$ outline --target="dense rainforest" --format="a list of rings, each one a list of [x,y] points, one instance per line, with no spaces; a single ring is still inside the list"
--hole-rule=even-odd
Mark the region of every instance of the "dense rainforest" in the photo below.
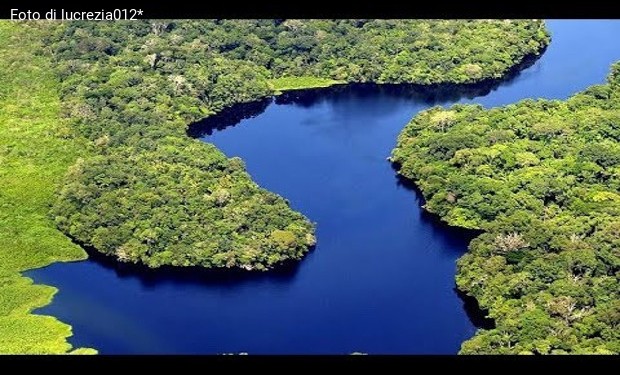
[[[461,353],[536,353],[620,353],[620,63],[615,63],[606,84],[593,86],[565,101],[528,99],[505,107],[485,109],[478,105],[456,105],[448,109],[434,108],[419,114],[402,131],[392,157],[402,175],[415,181],[426,198],[425,208],[452,225],[483,230],[482,234],[470,243],[470,251],[459,260],[457,282],[459,288],[477,299],[495,321],[495,328],[482,330],[463,344]]]
[[[19,273],[54,262],[84,259],[87,255],[59,229],[81,243],[125,261],[143,263],[153,268],[162,265],[189,265],[267,269],[283,261],[301,257],[314,242],[313,224],[289,208],[286,200],[255,185],[239,158],[227,158],[213,146],[185,136],[186,125],[235,104],[255,100],[284,90],[359,81],[428,83],[465,83],[501,77],[526,56],[539,53],[550,40],[542,21],[245,20],[241,21],[205,20],[201,21],[171,21],[27,23],[0,22],[0,177],[0,347],[0,353],[94,353],[93,349],[73,348],[66,340],[72,328],[52,317],[32,314],[32,310],[50,303],[56,289],[34,283]]]
[[[91,140],[95,156],[79,160],[69,171],[52,212],[59,228],[81,243],[125,261],[156,267],[163,265],[243,268],[265,270],[289,259],[299,259],[315,241],[312,224],[300,214],[290,209],[284,199],[257,186],[246,172],[241,159],[227,158],[213,146],[186,137],[185,126],[236,103],[247,102],[274,94],[276,90],[297,85],[313,85],[328,82],[362,82],[463,83],[500,77],[526,56],[538,53],[550,40],[542,21],[502,21],[234,20],[195,21],[146,21],[119,23],[70,23],[56,27],[45,41],[54,60],[61,83],[60,93],[66,115],[71,121],[66,136],[79,135]]]

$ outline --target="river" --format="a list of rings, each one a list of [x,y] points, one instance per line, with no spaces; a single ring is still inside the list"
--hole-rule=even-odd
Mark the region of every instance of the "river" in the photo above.
[[[191,128],[192,133],[214,143],[229,156],[242,156],[251,175],[260,185],[287,198],[293,207],[317,224],[317,247],[296,266],[267,275],[245,277],[227,274],[187,272],[180,274],[141,272],[117,266],[98,257],[81,262],[54,265],[26,273],[37,282],[57,286],[60,290],[52,303],[36,312],[55,316],[74,327],[73,345],[94,347],[104,354],[166,353],[343,354],[358,352],[377,354],[454,354],[476,330],[454,288],[455,262],[465,251],[472,234],[446,227],[421,209],[422,198],[416,191],[400,183],[387,159],[402,128],[416,113],[433,105],[474,102],[489,107],[509,104],[525,98],[563,99],[593,84],[603,83],[611,63],[620,59],[620,21],[551,21],[547,22],[553,39],[543,56],[532,65],[499,85],[463,91],[452,89],[437,93],[386,87],[350,86],[286,95],[244,108],[244,119],[232,127],[235,121],[220,121],[220,129],[202,134],[209,123]]]

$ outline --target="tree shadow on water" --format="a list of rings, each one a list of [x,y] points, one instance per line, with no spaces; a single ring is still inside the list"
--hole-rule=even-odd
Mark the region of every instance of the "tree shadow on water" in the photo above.
[[[414,182],[398,174],[395,173],[396,185],[412,192],[414,196],[414,202],[412,202],[412,210],[414,205],[420,208],[420,216],[422,223],[426,224],[434,234],[434,237],[444,239],[446,249],[455,249],[460,256],[465,253],[471,240],[483,233],[481,230],[468,229],[449,225],[445,222],[441,220],[439,216],[429,212],[423,208],[426,202],[422,192]],[[395,171],[399,168],[394,162],[392,165]]]
[[[180,286],[194,284],[209,285],[223,287],[232,287],[250,283],[262,282],[267,283],[286,284],[291,282],[296,276],[300,267],[300,263],[312,255],[314,248],[313,246],[301,261],[289,261],[282,263],[271,270],[263,272],[259,271],[250,271],[234,268],[228,269],[209,269],[197,266],[184,267],[164,266],[155,269],[139,264],[119,262],[116,258],[99,252],[94,248],[82,246],[89,255],[89,261],[109,271],[113,271],[118,278],[125,278],[136,279],[144,286],[149,288],[164,284],[175,284]]]
[[[415,202],[420,208],[421,221],[429,225],[430,230],[438,233],[433,237],[441,238],[446,242],[446,246],[441,248],[452,249],[457,249],[458,255],[462,255],[466,252],[470,242],[479,235],[483,233],[483,231],[450,226],[446,223],[440,220],[439,216],[434,214],[430,213],[421,207],[425,204],[425,199],[419,187],[412,181],[396,173],[396,184],[414,193],[415,198]],[[477,300],[473,297],[460,290],[455,285],[454,292],[463,303],[463,308],[470,321],[476,328],[491,329],[495,327],[495,322],[492,318],[488,317],[488,311],[480,308]],[[398,165],[392,162],[392,167],[397,171]]]
[[[526,56],[521,63],[514,66],[501,79],[488,79],[477,83],[467,84],[433,84],[429,85],[407,84],[350,83],[323,88],[296,90],[287,91],[275,98],[275,103],[282,105],[295,105],[303,107],[310,107],[324,101],[334,101],[343,100],[352,96],[357,98],[376,97],[386,97],[401,98],[431,106],[457,101],[464,98],[471,99],[485,96],[502,86],[509,86],[526,69],[534,65],[545,50],[541,50],[539,55]]]
[[[473,297],[468,295],[464,292],[455,287],[454,290],[457,295],[463,303],[463,307],[468,317],[471,322],[476,328],[487,329],[491,329],[495,328],[495,320],[489,317],[488,316],[488,311],[480,308],[477,300]]]
[[[268,97],[260,100],[246,103],[240,103],[224,109],[217,114],[208,117],[188,125],[187,131],[187,135],[193,138],[199,138],[212,135],[216,131],[220,131],[238,124],[243,120],[253,118],[263,113],[266,109],[273,101],[273,97]]]

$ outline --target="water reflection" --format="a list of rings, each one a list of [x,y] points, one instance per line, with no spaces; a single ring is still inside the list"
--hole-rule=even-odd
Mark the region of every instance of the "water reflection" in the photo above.
[[[420,220],[434,236],[443,237],[446,245],[441,247],[441,251],[447,251],[461,255],[463,249],[467,248],[472,239],[483,233],[481,230],[475,230],[458,227],[450,226],[445,223],[436,215],[424,210],[419,210]],[[423,207],[426,202],[422,193],[418,186],[412,181],[405,178],[395,173],[396,185],[412,192],[415,200],[416,207]],[[393,164],[392,166],[395,170],[398,166]]]
[[[188,136],[195,138],[199,138],[208,135],[212,135],[214,130],[223,130],[228,127],[235,126],[243,120],[253,118],[263,113],[273,100],[272,96],[257,101],[246,103],[241,103],[225,109],[220,112],[215,116],[211,116],[197,122],[190,124],[187,129]]]
[[[295,277],[299,269],[300,262],[292,261],[284,263],[269,272],[250,272],[238,269],[207,269],[200,267],[184,267],[164,266],[154,269],[139,264],[125,263],[118,262],[114,257],[105,255],[92,248],[82,246],[89,255],[89,259],[103,268],[114,272],[119,279],[137,279],[143,287],[152,288],[162,284],[177,284],[181,286],[184,284],[191,285],[195,284],[214,285],[225,287],[237,286],[247,283],[267,282],[289,284]],[[310,256],[314,248],[311,248],[306,257]]]

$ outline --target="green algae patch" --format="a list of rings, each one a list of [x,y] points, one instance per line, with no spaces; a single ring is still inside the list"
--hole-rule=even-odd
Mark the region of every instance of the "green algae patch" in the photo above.
[[[276,92],[317,88],[323,88],[346,83],[345,81],[341,81],[330,79],[307,76],[301,77],[283,77],[269,80],[269,83]]]
[[[87,258],[85,252],[71,241],[57,229],[48,214],[58,183],[62,180],[66,170],[85,149],[78,139],[69,139],[60,116],[60,100],[57,90],[58,84],[47,59],[34,53],[39,49],[40,37],[35,29],[27,25],[1,21],[0,26],[0,120],[0,237],[0,354],[65,354],[73,348],[66,338],[72,335],[70,326],[52,317],[32,314],[32,310],[49,304],[56,291],[53,287],[34,284],[31,279],[22,276],[19,272],[45,266],[56,261],[73,261]],[[93,353],[97,351],[90,349],[81,352]]]

